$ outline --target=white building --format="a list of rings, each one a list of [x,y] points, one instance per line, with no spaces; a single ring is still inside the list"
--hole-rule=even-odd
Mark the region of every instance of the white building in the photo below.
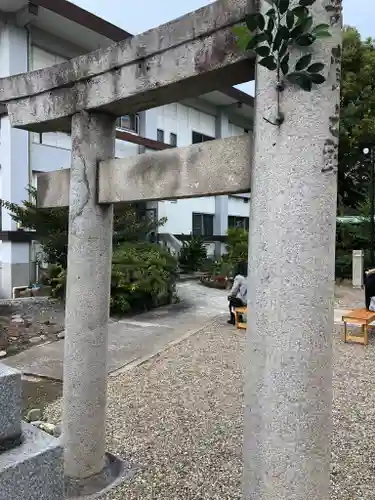
[[[0,0],[0,77],[43,68],[121,40],[132,35],[65,0]],[[207,94],[198,98],[157,108],[120,119],[116,143],[116,153],[118,157],[140,154],[148,150],[164,149],[171,146],[184,146],[203,141],[251,132],[253,105],[252,97],[234,88],[229,88]],[[38,134],[12,129],[5,108],[0,108],[0,198],[19,204],[28,196],[25,189],[30,183],[35,184],[37,172],[69,168],[71,143],[68,135],[61,133],[48,133]],[[225,236],[228,226],[248,225],[249,208],[247,195],[237,195],[159,202],[147,207],[154,210],[158,218],[167,217],[167,223],[161,230],[164,239],[173,243],[173,235],[201,234],[213,242],[213,236]],[[6,210],[2,210],[1,218],[0,251],[1,272],[0,287],[0,297],[10,297],[14,286],[26,285],[35,279],[35,253],[32,233],[18,229]],[[210,244],[209,249],[213,251],[216,244]]]

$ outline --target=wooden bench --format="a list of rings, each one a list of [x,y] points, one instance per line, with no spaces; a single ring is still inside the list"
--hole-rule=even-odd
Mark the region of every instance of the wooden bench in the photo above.
[[[344,342],[350,341],[355,343],[359,343],[364,345],[368,345],[368,327],[371,323],[375,321],[375,312],[367,310],[366,308],[352,310],[352,311],[342,316],[342,320],[344,324]],[[361,326],[363,336],[355,335],[348,334],[347,326],[349,324],[357,324]]]
[[[239,320],[239,316],[247,313],[247,307],[237,307],[234,309],[235,321],[235,325],[237,328],[238,329],[247,329],[247,323],[242,322]]]

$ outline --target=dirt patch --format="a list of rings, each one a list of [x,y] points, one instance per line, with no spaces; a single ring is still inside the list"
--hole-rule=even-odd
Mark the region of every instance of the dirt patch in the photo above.
[[[27,298],[23,299],[7,300],[0,301],[0,359],[9,356],[16,354],[34,345],[50,342],[58,340],[58,334],[64,330],[64,304],[54,299],[46,298]]]
[[[39,408],[43,412],[47,405],[62,397],[62,382],[46,379],[42,379],[27,377],[22,380],[23,415],[27,415],[28,411],[35,408]]]

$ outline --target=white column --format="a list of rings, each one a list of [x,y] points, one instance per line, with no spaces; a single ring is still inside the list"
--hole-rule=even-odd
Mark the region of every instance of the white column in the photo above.
[[[222,196],[215,196],[215,203],[214,228],[214,234],[223,236],[227,234],[228,226],[228,198],[227,194]],[[229,137],[230,136],[229,129],[229,121],[228,117],[221,109],[216,116],[215,133],[217,139]],[[221,242],[215,242],[215,254],[216,258],[220,258],[222,245]]]
[[[352,250],[352,282],[353,288],[363,288],[364,284],[364,250]]]
[[[113,205],[97,205],[97,165],[99,161],[114,157],[115,139],[115,120],[105,115],[83,112],[72,116],[72,153],[70,187],[69,231],[68,252],[68,272],[66,294],[66,335],[65,339],[63,413],[64,465],[66,477],[76,480],[83,480],[101,472],[105,464],[105,428],[107,369],[108,328],[111,272]]]
[[[140,121],[139,132],[140,136],[144,137],[148,139],[157,140],[158,118],[159,108],[153,108],[146,111],[139,112]],[[159,202],[146,202],[146,207],[149,209],[156,209],[156,219],[158,219],[158,210]],[[143,146],[139,146],[139,153],[142,154],[146,152],[146,148]]]
[[[274,120],[276,112],[275,73],[258,65],[256,85],[254,140],[254,161],[252,169],[249,263],[249,328],[245,364],[244,500],[305,500],[310,499],[329,500],[332,418],[332,349],[337,173],[340,65],[332,57],[332,48],[341,46],[341,23],[330,16],[325,7],[328,3],[337,6],[342,3],[317,0],[313,7],[314,24],[331,23],[331,37],[313,45],[314,61],[325,62],[326,83],[309,92],[287,85],[281,96],[281,109],[285,114],[285,121],[280,127],[269,124],[264,119]],[[269,9],[269,2],[261,0],[262,12]]]
[[[148,139],[157,140],[158,118],[159,108],[155,108],[145,111],[139,113],[140,120],[139,129],[139,135]],[[140,147],[143,148],[140,152],[144,152],[144,147]]]
[[[29,183],[29,141],[27,132],[20,130],[12,129],[9,119],[6,115],[1,120],[0,138],[1,188],[1,198],[18,204],[29,197],[26,190]],[[30,280],[30,243],[18,243],[2,241],[1,246],[0,259],[2,263],[0,296],[4,298],[10,298],[14,286],[28,285]],[[3,77],[28,71],[28,44],[27,31],[11,24],[7,24],[0,28],[0,76]],[[16,231],[16,225],[7,211],[3,208],[1,216],[1,231]]]

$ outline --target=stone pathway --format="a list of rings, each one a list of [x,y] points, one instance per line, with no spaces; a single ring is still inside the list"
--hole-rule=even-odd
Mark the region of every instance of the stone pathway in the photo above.
[[[120,369],[126,366],[135,364],[163,350],[169,345],[187,336],[191,332],[201,328],[215,316],[227,314],[227,304],[226,293],[220,290],[207,289],[195,282],[183,282],[178,285],[178,294],[181,300],[178,304],[153,310],[134,317],[116,321],[111,320],[109,327],[109,347],[108,368],[109,374],[115,374]],[[29,348],[28,350],[3,360],[4,363],[21,371],[26,375],[49,378],[55,380],[63,380],[63,363],[64,341],[61,340]]]
[[[117,321],[111,320],[109,327],[109,373],[115,375],[124,367],[129,368],[143,360],[162,351],[168,346],[186,337],[190,333],[203,327],[215,317],[228,314],[227,297],[228,292],[205,287],[194,281],[186,281],[178,284],[178,294],[181,300],[178,304],[153,310],[134,317]],[[56,380],[63,380],[63,360],[64,340],[34,346],[23,352],[3,360],[8,366],[19,369],[25,374],[37,377],[44,377]],[[336,287],[335,323],[340,324],[343,313],[350,308],[363,306],[364,292],[360,290],[354,290],[349,287]]]

